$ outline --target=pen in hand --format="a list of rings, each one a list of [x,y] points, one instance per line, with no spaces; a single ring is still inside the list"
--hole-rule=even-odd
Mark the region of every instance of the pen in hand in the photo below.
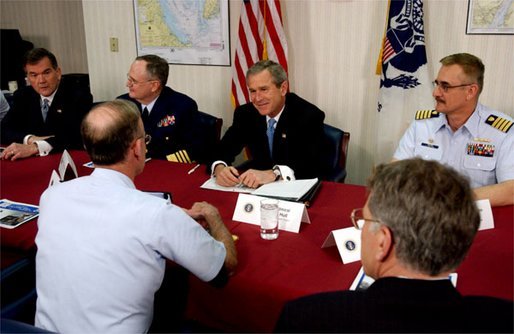
[[[193,173],[194,171],[200,167],[200,164],[197,164],[197,165],[193,167],[193,168],[189,170],[187,174],[188,174],[188,175]]]

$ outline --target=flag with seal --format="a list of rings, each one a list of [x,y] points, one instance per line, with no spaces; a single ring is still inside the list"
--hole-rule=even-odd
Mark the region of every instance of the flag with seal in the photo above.
[[[414,118],[416,110],[423,109],[432,109],[434,104],[431,94],[432,88],[431,80],[428,73],[423,20],[423,0],[390,0],[388,4],[388,12],[385,31],[376,70],[377,75],[380,75],[380,88],[377,109],[379,113],[378,118],[376,157],[378,163],[390,161],[400,139],[409,124]]]

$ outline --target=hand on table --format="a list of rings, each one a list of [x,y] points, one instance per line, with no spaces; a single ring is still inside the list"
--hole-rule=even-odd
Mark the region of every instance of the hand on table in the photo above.
[[[32,144],[28,145],[16,143],[12,143],[12,144],[5,148],[5,149],[0,155],[0,159],[13,161],[19,159],[26,158],[35,155],[39,153],[38,148],[36,144]]]

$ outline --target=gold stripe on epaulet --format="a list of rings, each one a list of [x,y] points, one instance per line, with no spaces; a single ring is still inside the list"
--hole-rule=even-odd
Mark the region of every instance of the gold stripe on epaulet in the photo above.
[[[415,120],[422,120],[426,119],[435,118],[439,117],[439,112],[438,112],[435,110],[417,110],[416,113]]]
[[[167,160],[173,162],[186,163],[190,163],[192,162],[186,150],[181,150],[166,156]]]
[[[485,123],[490,125],[495,128],[505,133],[509,131],[513,124],[513,121],[510,121],[504,118],[491,114],[487,118],[485,122]]]

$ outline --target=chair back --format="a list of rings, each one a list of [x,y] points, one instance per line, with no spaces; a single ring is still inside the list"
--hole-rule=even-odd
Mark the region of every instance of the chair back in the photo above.
[[[326,167],[326,171],[323,178],[324,180],[343,183],[346,176],[346,163],[348,147],[349,146],[350,134],[328,124],[324,124],[325,141],[324,150],[324,162]]]
[[[1,324],[0,326],[2,334],[3,333],[54,333],[32,325],[27,323],[22,322],[11,319],[6,319],[2,318],[0,322]]]
[[[223,119],[214,116],[198,110],[195,122],[195,130],[194,143],[193,145],[195,153],[195,160],[200,163],[206,163],[210,162],[211,157],[218,143],[220,142]]]

